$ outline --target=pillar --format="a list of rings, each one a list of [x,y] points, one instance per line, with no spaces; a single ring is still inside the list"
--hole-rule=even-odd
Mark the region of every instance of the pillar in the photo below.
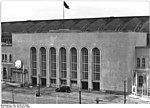
[[[77,87],[80,88],[81,88],[81,68],[80,65],[81,67],[80,61],[81,63],[81,50],[79,49],[77,49]]]
[[[66,57],[67,61],[66,59],[67,63],[66,61],[67,65],[67,86],[70,86],[70,50],[66,49]]]
[[[31,48],[29,48],[29,60],[27,61],[28,63],[27,64],[30,67],[28,68],[28,73],[24,74],[26,76],[26,79],[25,80],[28,80],[28,83],[31,83],[32,68],[31,68]],[[23,68],[26,69],[27,66]],[[24,66],[25,66],[25,65]]]
[[[56,48],[56,86],[58,87],[60,85],[59,72],[59,48]]]
[[[50,85],[50,76],[49,71],[50,73],[49,68],[49,48],[46,48],[46,87],[49,87]]]
[[[88,90],[92,90],[92,51],[90,50],[88,50]]]

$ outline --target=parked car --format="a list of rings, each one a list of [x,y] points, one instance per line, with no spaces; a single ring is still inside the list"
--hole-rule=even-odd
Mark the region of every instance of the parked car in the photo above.
[[[63,87],[56,88],[55,91],[58,92],[65,92],[70,93],[71,91],[70,87],[68,86],[61,86]]]

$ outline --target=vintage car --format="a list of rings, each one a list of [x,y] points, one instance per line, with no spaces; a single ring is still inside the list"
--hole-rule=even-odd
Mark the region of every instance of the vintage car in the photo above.
[[[55,89],[56,92],[65,92],[70,93],[71,91],[70,87],[68,86],[62,86],[60,87]]]

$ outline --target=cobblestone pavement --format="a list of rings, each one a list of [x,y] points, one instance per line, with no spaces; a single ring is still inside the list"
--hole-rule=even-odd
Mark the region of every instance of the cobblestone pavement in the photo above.
[[[55,92],[55,89],[53,88],[41,88],[41,96],[39,97],[35,97],[35,91],[37,91],[37,88],[13,88],[14,96],[14,101],[15,103],[19,103],[34,104],[34,103],[39,104],[78,104],[79,102],[79,94],[77,90],[74,90],[70,93]],[[82,104],[96,104],[96,98],[99,98],[99,104],[123,104],[124,102],[123,97],[124,97],[123,95],[109,94],[102,93],[98,91],[90,91],[92,92],[86,91],[82,91],[81,96],[81,100]],[[2,89],[2,103],[11,103],[13,99],[12,98],[12,89],[11,87],[7,87]],[[143,101],[138,99],[130,98],[132,97],[127,96],[127,104],[150,104],[150,102]]]

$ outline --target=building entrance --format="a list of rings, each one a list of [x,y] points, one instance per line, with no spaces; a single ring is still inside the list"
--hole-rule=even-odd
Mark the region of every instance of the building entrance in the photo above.
[[[132,90],[132,94],[136,95],[137,96],[145,97],[150,98],[150,72],[148,71],[144,71],[138,70],[134,72],[133,79]]]

